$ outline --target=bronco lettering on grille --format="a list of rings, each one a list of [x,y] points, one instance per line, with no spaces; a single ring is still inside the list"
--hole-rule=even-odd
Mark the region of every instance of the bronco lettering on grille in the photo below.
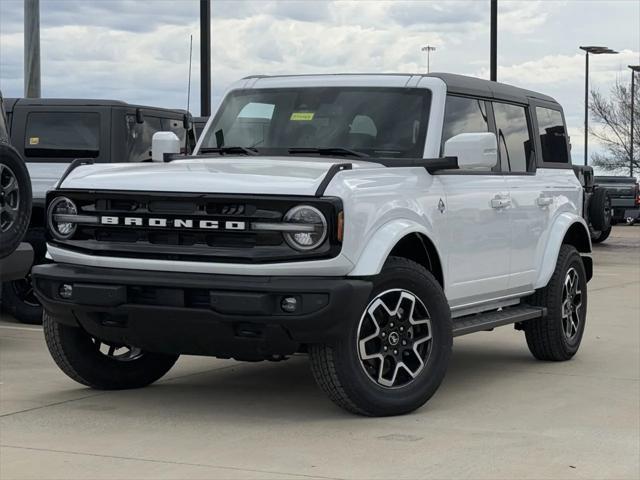
[[[172,219],[153,217],[147,218],[135,217],[101,216],[99,222],[103,225],[141,226],[166,228],[185,229],[233,230],[245,230],[246,226],[245,222],[241,221],[198,220],[188,219],[179,219],[181,218]]]

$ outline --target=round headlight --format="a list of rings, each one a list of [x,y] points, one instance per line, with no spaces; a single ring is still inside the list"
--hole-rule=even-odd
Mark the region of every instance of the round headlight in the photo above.
[[[56,217],[59,215],[77,215],[78,211],[76,205],[69,199],[65,197],[58,197],[51,202],[48,209],[48,219],[51,230],[54,236],[60,239],[68,239],[76,232],[76,224],[74,223],[65,222]]]
[[[327,235],[327,223],[323,214],[315,207],[305,205],[301,205],[293,208],[286,213],[284,217],[285,222],[293,224],[300,224],[300,231],[292,230],[284,233],[284,237],[287,243],[293,248],[300,251],[305,251],[315,249],[323,243]]]

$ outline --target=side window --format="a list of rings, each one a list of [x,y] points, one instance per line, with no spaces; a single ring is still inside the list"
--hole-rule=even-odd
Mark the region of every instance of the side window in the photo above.
[[[445,109],[443,131],[442,146],[449,139],[456,135],[463,133],[480,133],[489,131],[486,103],[482,100],[463,97],[448,96]]]
[[[568,152],[568,141],[564,122],[560,111],[541,107],[536,107],[536,116],[539,130],[541,145],[543,162],[559,163],[566,164],[570,163]]]
[[[100,120],[100,115],[96,113],[62,112],[33,112],[28,114],[26,126],[24,149],[26,157],[70,158],[83,157],[97,158],[99,154]]]
[[[137,123],[135,115],[129,114],[126,116],[127,130],[127,154],[128,158],[123,160],[132,162],[149,161],[151,158],[151,150],[153,134],[163,130],[160,118],[144,115],[144,123]]]
[[[532,141],[530,137],[525,107],[514,105],[494,102],[493,106],[495,117],[501,166],[503,172],[527,172],[529,164],[533,159]]]
[[[180,140],[180,144],[183,148],[185,144],[185,139],[186,131],[182,119],[168,118],[162,118],[161,121],[163,131],[170,131],[174,133]]]

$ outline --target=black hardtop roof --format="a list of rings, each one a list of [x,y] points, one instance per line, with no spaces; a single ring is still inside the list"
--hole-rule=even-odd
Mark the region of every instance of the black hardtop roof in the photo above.
[[[253,75],[244,78],[259,78],[307,76],[318,76],[351,75],[356,76],[360,75],[403,76],[408,78],[413,76],[424,77],[432,77],[441,79],[447,86],[448,92],[472,95],[505,100],[512,101],[528,102],[528,99],[534,99],[559,104],[554,98],[537,92],[502,83],[464,75],[436,72],[428,74],[392,73],[354,73],[320,74],[284,75]]]
[[[170,111],[176,113],[187,113],[186,110],[133,104],[118,100],[100,99],[80,99],[58,98],[7,98],[3,99],[14,106],[18,101],[21,106],[39,106],[43,105],[48,106],[105,106],[139,108],[147,110],[155,110]]]
[[[460,93],[467,93],[492,98],[508,100],[515,100],[522,98],[542,100],[548,102],[558,103],[554,98],[540,93],[506,84],[473,77],[455,74],[434,72],[423,76],[439,78],[446,83],[448,91]]]

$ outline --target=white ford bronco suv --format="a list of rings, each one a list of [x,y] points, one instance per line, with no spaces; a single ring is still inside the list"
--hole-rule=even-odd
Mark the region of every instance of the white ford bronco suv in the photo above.
[[[583,334],[587,310],[587,283],[592,275],[590,232],[582,217],[583,191],[572,169],[562,109],[551,97],[505,85],[451,74],[422,75],[339,75],[248,77],[233,85],[209,122],[193,156],[171,155],[171,138],[157,138],[153,155],[159,163],[90,165],[76,160],[47,199],[48,253],[53,263],[34,267],[35,289],[45,308],[45,339],[55,361],[70,378],[96,389],[122,389],[146,386],[166,374],[181,353],[247,360],[282,360],[295,353],[307,353],[315,380],[335,403],[353,413],[376,416],[402,414],[422,406],[434,393],[445,375],[454,337],[509,324],[524,332],[532,356],[540,360],[567,361],[577,352]]]

